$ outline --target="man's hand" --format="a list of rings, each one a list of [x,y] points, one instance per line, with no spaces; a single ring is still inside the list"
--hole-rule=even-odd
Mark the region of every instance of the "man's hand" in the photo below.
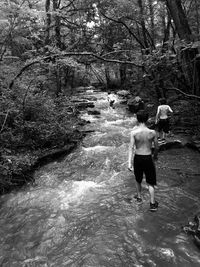
[[[133,166],[129,166],[128,169],[129,171],[133,171],[133,169],[134,171]]]
[[[153,155],[153,160],[156,161],[158,160],[158,156],[157,155]]]

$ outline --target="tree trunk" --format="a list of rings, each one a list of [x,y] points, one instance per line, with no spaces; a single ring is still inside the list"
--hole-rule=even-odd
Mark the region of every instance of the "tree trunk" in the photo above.
[[[153,0],[149,0],[148,2],[149,6],[149,9],[151,21],[151,37],[153,41],[153,46],[155,43],[155,24],[154,20],[155,16],[154,15]]]
[[[143,40],[145,48],[149,48],[148,40],[147,39],[146,30],[144,17],[144,13],[142,0],[138,0],[138,3],[140,15],[140,21],[142,29]]]
[[[181,0],[167,0],[167,6],[173,19],[177,32],[181,40],[192,41],[192,34],[189,26],[188,21],[184,12],[181,2]]]
[[[54,68],[57,68],[55,69],[56,79],[56,95],[58,98],[59,95],[62,91],[61,77],[61,73],[60,68],[58,65]]]
[[[163,42],[162,51],[163,53],[168,50],[169,45],[168,44],[169,39],[170,35],[171,18],[170,14],[168,13],[170,12],[167,12],[167,24],[165,24],[165,14],[163,14],[164,16],[162,17],[163,23],[163,31],[164,35]]]
[[[51,21],[50,6],[50,0],[46,0],[45,4],[46,20],[46,30],[45,41],[45,45],[48,45],[50,42],[50,29]]]
[[[198,62],[196,62],[196,57],[198,53],[198,49],[190,47],[186,49],[185,47],[181,51],[182,68],[189,86],[191,93],[199,95],[200,93],[200,68]],[[191,31],[185,14],[181,3],[181,0],[167,0],[166,3],[174,22],[177,32],[177,33],[181,40],[184,40],[189,43],[193,41],[193,39]]]
[[[60,21],[60,17],[57,13],[59,8],[60,2],[59,0],[53,0],[53,11],[55,12],[54,16],[55,26],[54,28],[55,32],[55,36],[56,46],[60,48],[62,48],[61,38],[60,29],[61,24]]]
[[[110,74],[109,67],[106,63],[105,68],[105,74],[106,80],[107,88],[110,88],[111,83]]]
[[[196,32],[199,36],[200,31],[199,33],[200,26],[199,19],[199,11],[198,13],[199,7],[199,3],[197,3],[197,0],[195,0],[195,4],[196,16],[196,21],[197,25],[196,30]]]
[[[120,84],[122,88],[126,80],[126,65],[125,64],[121,64],[120,67]]]

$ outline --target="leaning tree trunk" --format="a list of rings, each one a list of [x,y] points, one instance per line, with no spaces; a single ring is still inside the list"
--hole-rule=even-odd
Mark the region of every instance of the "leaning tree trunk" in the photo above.
[[[146,49],[149,48],[148,39],[147,37],[145,24],[144,15],[143,4],[142,0],[138,0],[139,11],[140,15],[140,20],[142,32],[143,38],[143,42]]]
[[[163,30],[164,36],[163,40],[162,51],[163,53],[167,51],[169,47],[168,43],[170,35],[171,19],[171,17],[168,11],[162,14]],[[166,14],[167,16],[167,23],[166,20]]]
[[[199,13],[199,7],[200,9],[199,0],[197,4],[197,0],[195,0],[195,5],[196,15],[195,13],[196,19],[196,33],[198,36],[200,32],[200,28]]]
[[[107,88],[110,88],[111,84],[110,70],[108,65],[106,63],[105,66],[105,72],[106,84]]]
[[[61,70],[59,65],[57,64],[55,67],[56,84],[56,97],[58,97],[62,91],[61,75]]]
[[[148,2],[150,15],[151,21],[150,19],[151,23],[151,36],[153,43],[154,46],[155,44],[155,14],[153,4],[154,1],[153,0],[149,0]]]
[[[193,94],[200,95],[200,64],[198,58],[197,60],[198,50],[199,49],[190,47],[186,49],[185,48],[181,50],[181,54],[182,66],[187,82],[188,80],[188,85],[190,89]],[[192,33],[191,32],[186,15],[185,15],[181,2],[181,0],[166,0],[166,3],[174,22],[176,29],[178,35],[181,40],[184,40],[189,43],[193,41]]]
[[[54,18],[55,28],[54,26],[55,36],[56,45],[58,48],[62,48],[61,37],[60,29],[61,27],[60,17],[58,13],[59,8],[60,4],[60,1],[56,0],[53,0],[53,10],[55,14],[54,13]]]
[[[50,0],[46,0],[45,5],[46,19],[46,23],[45,38],[45,45],[48,45],[50,41],[50,29],[51,21],[50,6]]]
[[[121,64],[119,69],[120,73],[120,83],[121,87],[123,87],[125,83],[126,79],[126,69],[127,69],[125,64]]]

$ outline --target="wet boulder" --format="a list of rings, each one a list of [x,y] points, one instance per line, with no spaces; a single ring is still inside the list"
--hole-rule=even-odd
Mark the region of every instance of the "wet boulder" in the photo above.
[[[71,101],[73,104],[74,102],[75,107],[78,109],[95,108],[93,107],[95,106],[93,101],[90,101],[86,99],[72,98]]]
[[[93,102],[87,101],[86,102],[82,102],[76,103],[76,108],[80,109],[93,108],[95,106]]]
[[[199,213],[194,217],[193,221],[189,221],[187,225],[183,227],[183,231],[188,234],[192,235],[194,239],[194,243],[200,248],[200,213]]]
[[[193,136],[189,141],[187,145],[189,146],[187,147],[189,147],[196,150],[200,151],[200,137],[196,136]]]
[[[74,91],[78,93],[85,92],[86,90],[84,86],[80,86],[75,88],[74,87]]]
[[[89,86],[86,87],[87,92],[89,90],[93,90],[91,91],[95,90],[95,87],[91,85]]]
[[[130,98],[127,103],[129,111],[133,113],[137,113],[140,110],[144,109],[144,102],[139,96],[135,96],[137,97]]]
[[[129,97],[130,96],[130,92],[127,90],[120,90],[119,92],[118,90],[116,94],[121,97]]]
[[[89,109],[88,112],[89,115],[100,115],[101,114],[100,111],[92,109]]]
[[[95,87],[93,86],[81,86],[74,88],[74,91],[77,93],[84,93],[90,91],[94,91],[95,89]]]
[[[169,140],[165,141],[167,140],[162,141],[162,140],[158,142],[159,147],[159,151],[162,151],[175,148],[183,148],[184,146],[184,144],[179,140]]]
[[[119,90],[121,91],[117,91],[116,93],[118,97],[120,105],[121,104],[127,104],[128,99],[130,99],[131,95],[129,91],[127,90]]]

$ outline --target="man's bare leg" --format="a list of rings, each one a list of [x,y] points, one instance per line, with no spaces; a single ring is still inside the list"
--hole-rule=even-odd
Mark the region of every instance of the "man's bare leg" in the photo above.
[[[163,131],[162,137],[163,135],[162,139],[165,139],[165,132]]]
[[[153,205],[155,202],[155,191],[154,186],[150,185],[148,185],[149,192],[150,196],[150,201]]]
[[[155,190],[153,185],[149,185],[150,200],[150,211],[152,211],[152,212],[157,210],[158,208],[158,203],[155,199]]]
[[[137,196],[139,198],[141,198],[141,192],[142,186],[141,188],[141,183],[138,183],[136,180],[136,184]]]

